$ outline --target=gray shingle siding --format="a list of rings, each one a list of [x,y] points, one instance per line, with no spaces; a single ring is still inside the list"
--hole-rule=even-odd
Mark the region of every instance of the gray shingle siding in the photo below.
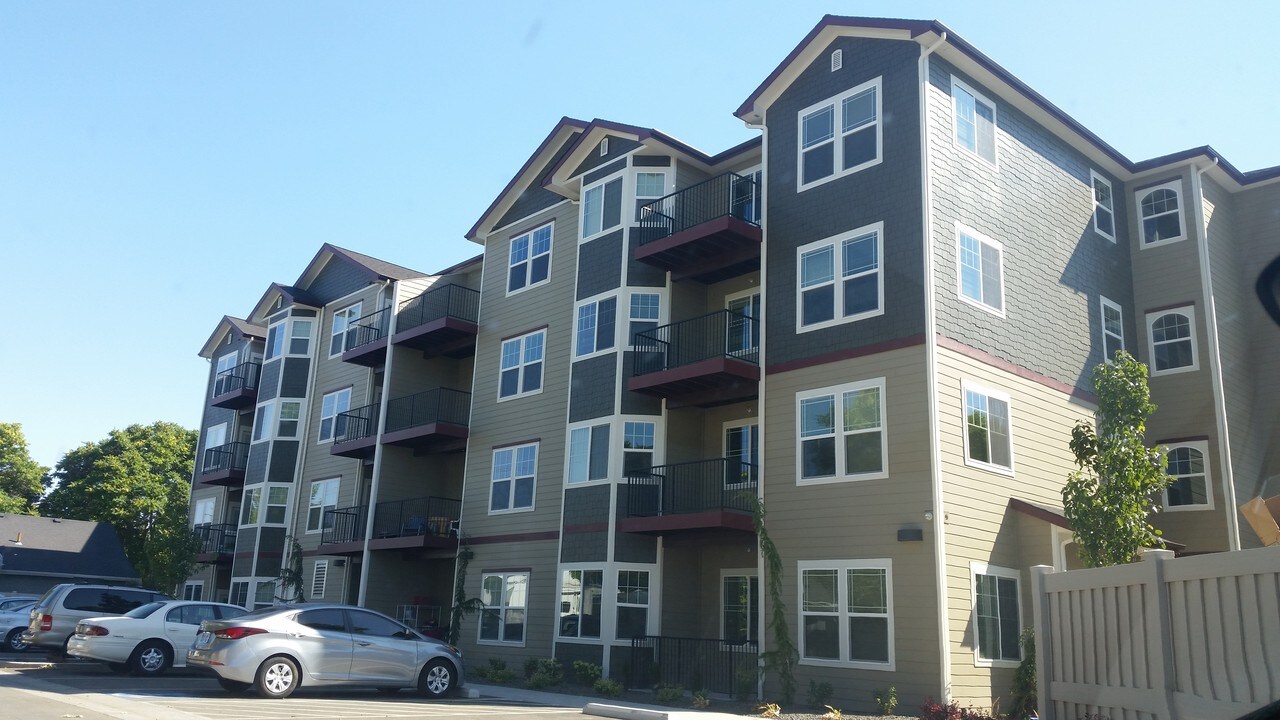
[[[627,263],[627,285],[633,287],[665,287],[667,272],[644,262],[635,261],[635,250],[638,245],[638,237],[632,236],[628,240]]]
[[[621,413],[629,415],[661,415],[661,398],[626,390],[625,385],[621,395]],[[630,351],[625,351],[623,361],[623,378],[633,377],[633,363],[634,353]]]
[[[251,576],[253,572],[254,556],[257,550],[257,527],[248,527],[238,530],[237,536],[236,551],[233,559],[232,570],[232,575],[241,577]]]
[[[589,151],[588,157],[579,164],[570,177],[574,177],[611,163],[631,151],[640,146],[639,142],[629,140],[614,136],[609,136],[609,143],[608,152],[604,155],[600,156],[598,143]],[[620,168],[607,170],[606,174]]]
[[[669,167],[671,164],[671,158],[667,156],[636,155],[632,157],[632,165],[638,167]]]
[[[626,532],[615,532],[614,557],[614,562],[647,563],[657,563],[657,540],[653,537]],[[620,490],[625,491],[625,486],[620,486]]]
[[[257,401],[262,402],[274,399],[279,395],[280,376],[283,360],[277,358],[263,363],[261,367]]]
[[[283,374],[280,384],[280,397],[295,398],[305,397],[307,393],[310,359],[298,357],[284,358],[284,367]]]
[[[271,455],[268,480],[276,483],[293,482],[298,458],[299,441],[291,440],[276,440]]]
[[[261,529],[256,564],[254,574],[259,577],[273,577],[278,576],[280,572],[287,529],[280,527],[265,527]],[[249,591],[253,593],[253,587]]]
[[[579,422],[613,414],[617,378],[616,353],[608,353],[603,355],[573,363],[571,378],[569,422]]]
[[[578,260],[577,299],[583,299],[620,287],[621,281],[623,231],[620,229],[614,232],[590,241],[579,246]]]
[[[248,457],[244,484],[247,486],[264,482],[266,479],[269,443],[259,443],[251,445]]]
[[[766,306],[769,364],[800,360],[848,348],[890,341],[923,333],[922,231],[917,60],[920,46],[910,42],[845,38],[834,41],[768,110],[769,148],[767,275],[769,298]],[[883,249],[884,315],[796,334],[796,247],[878,222],[884,222]],[[802,191],[796,191],[799,110],[880,76],[881,80],[882,163]],[[843,53],[843,69],[831,73],[828,54],[838,47]]]
[[[353,293],[367,285],[370,280],[368,271],[340,258],[335,257],[330,259],[312,282],[305,289],[318,300],[326,305],[337,299]]]
[[[569,488],[564,492],[563,522],[565,528],[571,529],[577,527],[607,523],[609,518],[611,488],[605,484],[591,487]],[[599,530],[572,532],[565,530],[561,540],[561,562],[604,562],[607,558],[607,532]]]
[[[549,168],[554,166],[564,155],[576,140],[578,136],[574,135],[565,142],[535,180],[516,200],[508,211],[500,218],[495,227],[504,228],[513,223],[528,217],[566,199],[561,196],[542,187],[541,182],[546,176]]]

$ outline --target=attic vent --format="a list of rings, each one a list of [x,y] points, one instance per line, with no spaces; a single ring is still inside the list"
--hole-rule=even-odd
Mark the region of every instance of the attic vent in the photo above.
[[[606,137],[601,140],[599,147],[599,155],[603,157],[607,155],[608,151],[609,139]]]
[[[311,593],[313,599],[324,597],[327,581],[328,560],[317,560],[314,565],[312,592]]]
[[[833,72],[842,68],[842,49],[837,49],[832,52],[831,57],[831,71]]]

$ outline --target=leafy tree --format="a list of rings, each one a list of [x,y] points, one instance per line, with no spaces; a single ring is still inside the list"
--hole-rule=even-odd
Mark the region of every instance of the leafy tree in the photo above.
[[[126,554],[146,587],[173,591],[194,569],[198,543],[189,526],[187,509],[197,433],[172,423],[160,422],[145,426],[134,424],[122,430],[113,430],[104,441],[87,443],[65,454],[52,475],[58,484],[38,506],[44,516],[96,521],[110,524],[116,529]]]
[[[44,492],[44,479],[49,469],[32,460],[20,423],[0,423],[0,513],[36,514],[35,503]]]
[[[1150,401],[1147,366],[1119,350],[1114,362],[1101,364],[1094,368],[1092,381],[1099,400],[1096,433],[1092,425],[1080,421],[1074,428],[1070,445],[1079,469],[1072,472],[1062,492],[1065,514],[1072,528],[1082,561],[1090,568],[1131,562],[1142,547],[1164,544],[1159,537],[1161,533],[1149,524],[1150,514],[1159,510],[1152,497],[1169,483],[1164,450],[1144,446],[1145,422],[1157,407]]]

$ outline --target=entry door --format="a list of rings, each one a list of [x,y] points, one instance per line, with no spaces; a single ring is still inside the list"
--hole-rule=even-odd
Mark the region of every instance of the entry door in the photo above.
[[[760,293],[751,294],[728,299],[725,306],[728,310],[741,316],[730,319],[727,338],[727,350],[730,355],[739,355],[755,351],[759,344]]]
[[[744,424],[725,427],[725,443],[726,473],[725,481],[726,487],[740,488],[755,484],[758,468],[758,424]]]

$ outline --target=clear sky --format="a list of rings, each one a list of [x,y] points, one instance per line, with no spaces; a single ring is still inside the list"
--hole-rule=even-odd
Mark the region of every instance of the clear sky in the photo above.
[[[731,113],[825,13],[938,19],[1135,161],[1209,143],[1243,171],[1280,164],[1273,28],[1280,26],[1280,2],[807,2],[456,2],[73,2],[8,0],[0,4],[0,282],[9,320],[0,337],[0,422],[22,422],[35,459],[50,467],[69,449],[129,424],[166,420],[197,426],[209,367],[196,354],[223,314],[246,315],[271,281],[293,282],[324,241],[424,271],[436,271],[480,251],[461,237],[563,114],[656,127],[708,152],[723,150],[752,136]]]

